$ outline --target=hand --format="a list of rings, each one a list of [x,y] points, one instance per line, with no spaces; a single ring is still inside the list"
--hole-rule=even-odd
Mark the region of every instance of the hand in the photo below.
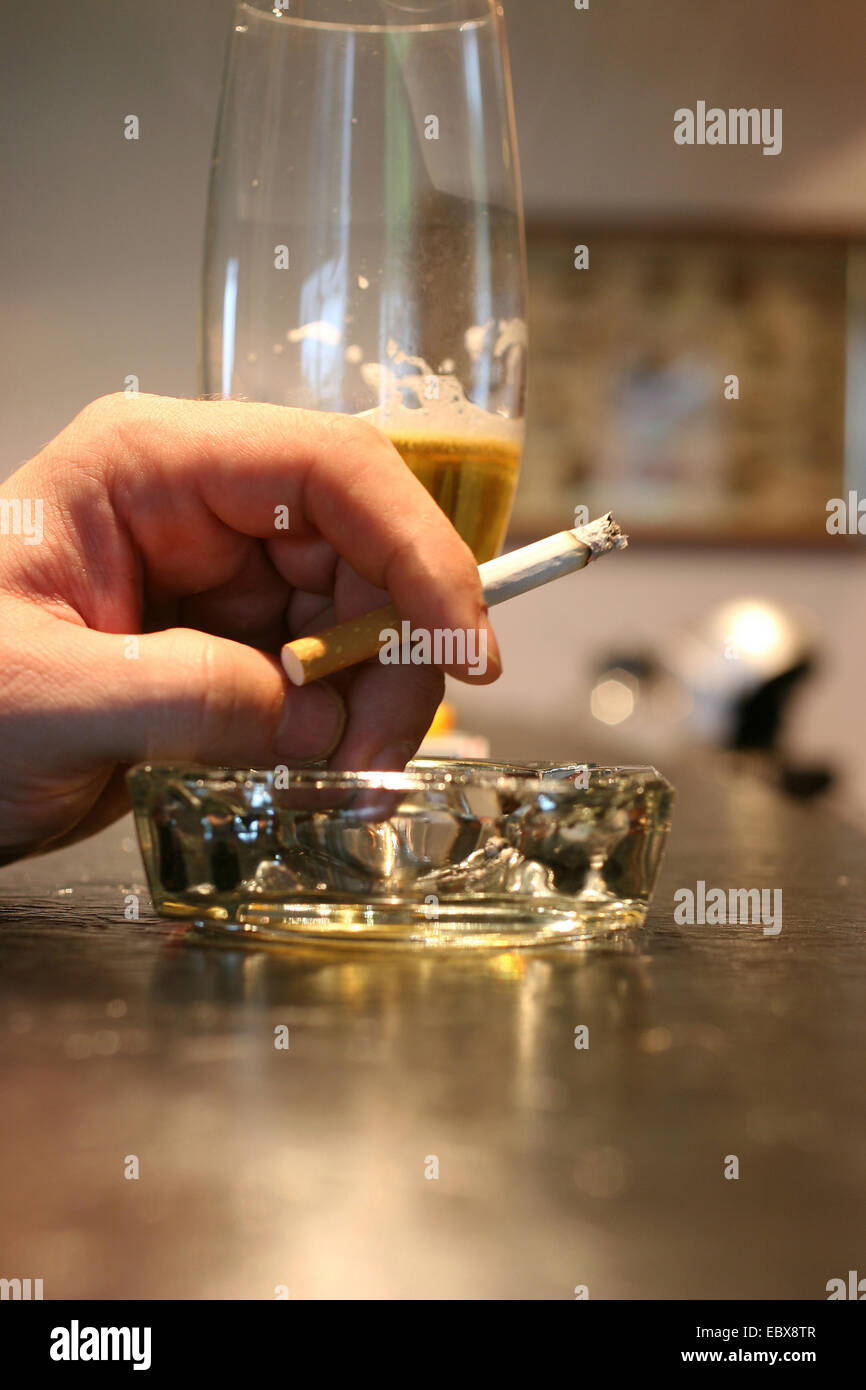
[[[328,758],[336,769],[399,769],[416,751],[443,694],[443,675],[430,667],[364,664],[326,683],[291,687],[279,666],[281,644],[392,601],[415,628],[487,631],[487,683],[500,675],[498,648],[487,621],[476,564],[468,548],[384,435],[359,419],[266,405],[114,395],[94,401],[0,490],[0,857],[9,859],[92,833],[128,809],[122,773],[133,762],[153,759],[264,767]],[[449,671],[466,680],[466,667]]]

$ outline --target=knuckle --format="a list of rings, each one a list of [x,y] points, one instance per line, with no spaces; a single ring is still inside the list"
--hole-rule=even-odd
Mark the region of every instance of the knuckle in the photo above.
[[[225,694],[223,673],[215,671],[211,642],[202,639],[202,634],[183,628],[175,628],[157,634],[154,639],[158,646],[161,669],[171,674],[159,708],[161,717],[157,741],[182,744],[188,748],[197,757],[207,745],[223,717]]]
[[[355,416],[338,413],[325,413],[322,417],[322,424],[333,441],[360,452],[396,452],[391,443],[383,433],[370,422]]]
[[[268,746],[279,721],[281,706],[278,687],[272,704],[249,681],[243,667],[223,645],[222,640],[189,630],[179,629],[172,635],[177,644],[178,664],[182,671],[183,690],[180,702],[188,721],[188,739],[200,754],[224,746],[228,738],[239,737],[257,745]]]
[[[84,423],[99,423],[116,418],[122,407],[128,409],[133,399],[119,391],[106,394],[96,398],[85,405],[75,419]]]
[[[72,422],[73,429],[87,440],[102,441],[107,435],[116,438],[122,438],[127,435],[132,418],[137,412],[137,404],[135,398],[128,397],[121,392],[115,392],[97,398],[85,405]]]
[[[159,412],[155,407],[160,398],[149,395],[129,394],[121,390],[96,398],[84,407],[73,423],[88,436],[93,437],[100,442],[107,436],[136,452],[141,452],[149,447],[153,430],[158,421]]]
[[[197,642],[191,643],[187,669],[189,685],[189,707],[195,741],[205,748],[218,744],[227,727],[231,725],[238,700],[238,684],[232,664],[221,660],[215,643],[199,635]]]

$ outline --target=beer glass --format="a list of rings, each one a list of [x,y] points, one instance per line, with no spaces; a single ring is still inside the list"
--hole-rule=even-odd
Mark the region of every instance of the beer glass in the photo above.
[[[250,0],[236,6],[229,44],[211,173],[202,302],[200,381],[202,394],[362,415],[386,433],[482,562],[492,557],[503,541],[517,480],[524,425],[526,358],[524,233],[510,82],[502,11],[492,0]]]

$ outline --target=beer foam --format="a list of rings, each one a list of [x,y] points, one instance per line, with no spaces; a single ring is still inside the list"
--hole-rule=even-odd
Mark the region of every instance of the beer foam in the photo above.
[[[523,421],[481,408],[468,399],[458,379],[453,373],[453,361],[444,362],[441,366],[452,370],[436,373],[424,359],[405,354],[392,339],[387,346],[387,354],[393,366],[375,362],[363,363],[359,369],[366,386],[378,397],[378,405],[359,414],[358,418],[365,419],[390,436],[402,439],[457,437],[522,442],[524,430]],[[480,357],[487,333],[492,329],[498,332],[494,355],[498,356],[513,349],[523,350],[526,340],[525,324],[519,319],[470,328],[466,334],[466,344],[471,356]],[[399,367],[415,369],[398,373]]]

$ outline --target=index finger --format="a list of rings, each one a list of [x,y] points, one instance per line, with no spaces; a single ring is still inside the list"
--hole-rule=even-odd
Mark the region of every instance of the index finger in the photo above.
[[[148,396],[121,398],[111,408],[133,450],[136,463],[115,492],[116,502],[151,573],[164,580],[182,570],[187,583],[210,584],[221,553],[238,533],[262,539],[317,531],[362,578],[388,593],[401,614],[423,630],[487,628],[481,583],[472,552],[384,434],[358,418],[269,405],[227,401],[190,401]],[[166,530],[184,530],[188,541],[182,548],[166,543]],[[275,530],[279,508],[288,509],[288,532]],[[211,551],[202,555],[202,541]]]

